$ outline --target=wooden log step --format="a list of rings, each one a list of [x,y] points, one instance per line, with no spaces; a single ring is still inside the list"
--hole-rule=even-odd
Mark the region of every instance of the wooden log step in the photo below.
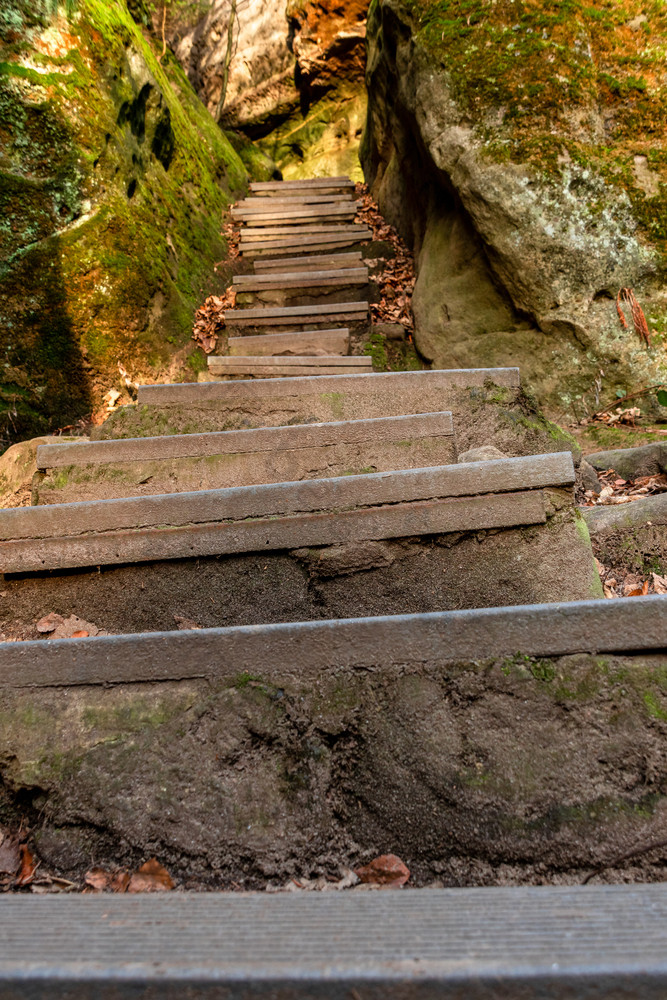
[[[340,329],[304,331],[300,332],[292,331],[283,333],[254,335],[228,338],[228,351],[231,356],[273,356],[284,357],[292,355],[302,356],[347,355],[350,347],[350,329]]]
[[[299,237],[294,240],[284,240],[270,243],[259,248],[251,243],[242,248],[243,256],[254,259],[261,258],[271,258],[286,252],[291,254],[298,253],[311,254],[319,252],[329,252],[333,249],[341,249],[367,242],[372,239],[372,234],[369,229],[366,236],[358,237],[345,237],[338,239],[329,239],[325,242],[304,242],[305,237]]]
[[[354,190],[356,184],[348,177],[331,177],[327,178],[301,179],[284,181],[251,182],[249,189],[253,194],[266,195],[273,195],[277,193],[289,193],[302,190],[307,193],[316,190],[329,190],[340,189],[341,191]]]
[[[254,269],[256,273],[260,273],[280,271],[288,272],[310,270],[318,270],[324,268],[328,270],[339,269],[361,266],[362,260],[362,255],[361,251],[316,255],[309,257],[302,257],[274,258],[254,261]]]
[[[290,207],[308,205],[358,204],[352,193],[340,194],[324,193],[307,194],[277,195],[269,199],[265,197],[249,197],[238,202],[232,208],[252,211],[258,210],[263,212],[276,209],[281,206]]]
[[[301,236],[313,237],[318,235],[323,238],[329,236],[333,238],[348,236],[359,236],[361,232],[369,231],[366,226],[354,224],[315,223],[295,226],[272,226],[262,230],[250,229],[244,229],[241,233],[241,243],[259,242],[286,237],[290,239]]]
[[[456,462],[452,416],[448,413],[431,413],[422,415],[207,433],[58,445],[38,450],[37,463],[41,472],[33,491],[33,502],[42,505],[214,489],[340,476]]]
[[[0,572],[7,574],[187,558],[259,551],[286,550],[371,540],[543,524],[548,520],[544,488],[572,487],[575,476],[571,453],[563,453],[403,471],[158,496],[0,510]]]
[[[273,203],[269,202],[270,208],[263,212],[232,209],[232,215],[235,220],[243,222],[248,226],[268,226],[274,224],[286,224],[291,220],[295,221],[312,219],[318,221],[330,219],[335,220],[353,218],[357,210],[357,203],[342,204],[286,207],[282,206],[274,209]]]
[[[209,368],[231,368],[241,364],[253,365],[271,368],[285,366],[297,369],[305,367],[324,365],[330,367],[340,366],[360,369],[367,368],[372,365],[371,358],[366,356],[323,356],[319,357],[305,356],[292,356],[280,357],[268,356],[258,357],[250,355],[242,356],[216,356],[212,355],[207,358]],[[297,370],[294,374],[300,374]]]
[[[364,285],[368,283],[368,269],[364,268],[314,271],[302,273],[271,273],[267,275],[241,275],[233,277],[233,285],[238,291],[249,292],[258,292],[268,290],[279,290],[291,288],[308,288]]]
[[[263,356],[208,357],[208,374],[215,376],[240,376],[258,378],[291,376],[297,374],[301,376],[318,376],[354,374],[360,372],[373,372],[372,361],[369,357],[335,356],[308,356],[304,357],[292,356],[281,357]]]
[[[338,319],[360,322],[366,319],[369,313],[369,303],[360,301],[311,306],[272,307],[232,310],[224,313],[226,326],[283,326],[295,323],[320,323]]]

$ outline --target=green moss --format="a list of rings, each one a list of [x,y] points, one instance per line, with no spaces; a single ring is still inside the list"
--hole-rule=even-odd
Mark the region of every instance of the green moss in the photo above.
[[[248,182],[243,163],[192,90],[180,66],[169,54],[159,63],[151,41],[132,18],[124,1],[80,0],[77,16],[67,23],[62,9],[56,18],[52,9],[36,19],[14,0],[14,12],[23,27],[22,44],[0,44],[0,117],[6,130],[0,180],[0,291],[5,308],[4,325],[10,332],[0,351],[0,437],[36,434],[77,419],[99,406],[103,391],[119,384],[118,361],[136,378],[147,382],[180,375],[172,360],[177,350],[185,373],[193,312],[208,292],[217,289],[213,265],[227,250],[220,232],[222,213]],[[47,24],[50,31],[49,56],[38,41]]]
[[[476,125],[488,156],[498,160],[531,163],[545,174],[564,178],[575,170],[592,171],[603,181],[597,200],[591,196],[586,208],[591,217],[604,211],[609,197],[604,185],[627,192],[647,237],[665,254],[667,248],[667,90],[663,73],[667,34],[667,9],[661,0],[541,0],[404,0],[404,6],[414,19],[417,39],[446,69],[452,89]],[[635,156],[644,156],[655,179],[655,189],[647,192],[635,172]],[[610,127],[600,130],[595,124],[603,114]]]

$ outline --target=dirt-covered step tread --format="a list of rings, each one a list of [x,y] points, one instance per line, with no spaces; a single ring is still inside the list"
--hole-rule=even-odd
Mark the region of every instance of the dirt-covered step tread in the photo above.
[[[213,374],[292,375],[298,373],[318,374],[322,372],[328,374],[364,372],[373,372],[372,359],[364,356],[318,355],[294,356],[238,356],[209,356],[207,360],[209,372]]]
[[[234,663],[236,674],[254,674],[258,663],[269,663],[276,671],[287,667],[304,677],[317,676],[318,671],[380,662],[386,667],[412,663],[481,661],[503,656],[556,657],[585,653],[635,652],[667,649],[667,597],[653,595],[626,601],[591,600],[436,612],[422,614],[274,624],[89,639],[0,645],[0,687],[46,687],[85,683],[95,685],[170,681],[198,677],[218,678],[222,664]]]
[[[322,239],[309,240],[303,237],[297,237],[293,239],[272,240],[260,246],[250,243],[239,247],[243,256],[254,259],[261,258],[271,259],[275,255],[287,252],[291,254],[302,253],[309,255],[320,252],[329,252],[336,249],[343,249],[369,242],[372,238],[372,231],[367,229],[366,234],[357,237],[353,236],[348,236],[332,238],[327,236]]]
[[[87,442],[64,444],[38,451],[37,460],[40,471],[33,482],[33,504],[54,504],[224,488],[422,467],[438,463],[445,465],[457,461],[451,413],[445,412],[394,417],[183,435]]]
[[[298,237],[312,238],[318,235],[323,242],[325,238],[340,238],[354,236],[360,237],[365,233],[373,233],[368,227],[361,224],[325,222],[321,223],[314,222],[295,225],[274,225],[259,229],[251,228],[242,230],[240,236],[240,244],[261,243],[282,238],[296,239]]]
[[[272,196],[282,193],[291,193],[298,191],[308,192],[326,190],[345,192],[354,190],[355,184],[348,176],[302,179],[283,181],[251,182],[249,186],[251,193],[255,195]]]
[[[350,347],[350,331],[346,327],[328,330],[294,331],[280,333],[253,335],[237,337],[229,337],[227,343],[229,356],[247,356],[245,355],[284,357],[294,355],[301,356],[348,355]]]
[[[188,493],[0,510],[0,573],[17,573],[183,558],[340,544],[360,540],[395,538],[542,524],[548,520],[544,488],[566,488],[575,482],[571,453],[558,454],[420,469]]]
[[[261,196],[251,196],[239,201],[233,206],[234,210],[266,212],[284,206],[288,208],[306,206],[346,204],[359,204],[355,199],[354,194],[350,192],[341,194],[324,192],[320,193],[299,193],[295,191],[291,194],[278,194],[269,199]]]
[[[284,325],[296,322],[321,322],[331,319],[362,321],[369,315],[369,304],[366,300],[356,302],[345,302],[320,305],[276,307],[264,307],[229,310],[224,313],[225,324],[230,327],[242,326]]]
[[[308,205],[300,207],[286,207],[282,205],[264,212],[235,209],[231,210],[232,217],[246,226],[270,226],[274,224],[287,224],[292,220],[330,220],[335,221],[353,219],[357,211],[357,203],[351,202],[347,204],[317,205]]]
[[[318,271],[314,270],[301,273],[295,272],[272,272],[268,274],[254,275],[240,275],[233,278],[233,286],[240,292],[256,292],[294,288],[341,287],[367,284],[369,279],[368,268],[353,268],[332,270],[324,269]]]
[[[361,251],[348,252],[299,257],[261,259],[254,262],[254,270],[256,274],[272,273],[278,271],[289,273],[296,271],[300,272],[306,270],[327,270],[356,268],[362,266],[362,255]]]

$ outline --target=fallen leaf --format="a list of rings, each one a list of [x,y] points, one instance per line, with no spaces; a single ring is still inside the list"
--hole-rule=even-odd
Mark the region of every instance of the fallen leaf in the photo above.
[[[60,625],[64,622],[64,618],[59,614],[52,612],[45,616],[37,623],[36,627],[38,632],[45,634],[52,632]]]
[[[355,873],[362,883],[371,883],[383,885],[402,886],[407,882],[410,876],[410,871],[396,855],[392,854],[380,856],[362,868],[356,869]]]
[[[18,876],[15,883],[17,887],[29,885],[33,881],[38,865],[26,844],[21,844],[19,849],[20,851],[20,868]]]
[[[198,630],[202,627],[192,620],[184,616],[174,615],[174,620],[177,626],[178,630]]]
[[[73,631],[71,638],[74,638],[89,637],[89,632],[85,630],[79,630],[74,632]]]
[[[174,883],[166,869],[154,858],[145,863],[131,876],[127,890],[130,893],[170,891],[174,888]]]
[[[653,587],[656,594],[667,594],[667,578],[659,575],[653,572],[652,577]]]
[[[5,874],[13,876],[18,872],[21,859],[18,838],[5,832],[0,843],[0,874]]]
[[[87,871],[84,879],[85,885],[89,889],[95,892],[108,891],[119,893],[127,891],[131,876],[129,872],[121,869],[113,872],[97,867]]]

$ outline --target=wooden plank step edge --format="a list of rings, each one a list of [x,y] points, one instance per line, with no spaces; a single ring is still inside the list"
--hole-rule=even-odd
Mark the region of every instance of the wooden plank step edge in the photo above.
[[[258,356],[254,355],[236,356],[220,356],[210,355],[207,359],[208,367],[229,367],[251,365],[258,368],[265,367],[271,368],[276,366],[295,367],[312,367],[325,366],[334,367],[365,368],[372,367],[372,359],[368,356],[347,356],[331,355],[309,356]]]
[[[323,387],[322,380],[297,377],[284,379],[279,387],[259,381],[237,382],[201,382],[139,385],[137,406],[153,406],[157,408],[173,406],[197,407],[198,402],[209,407],[217,402],[223,405],[233,405],[238,401],[260,399],[277,396],[296,397],[327,391],[341,393],[376,393],[384,391],[390,393],[408,390],[420,393],[437,390],[444,392],[489,387],[505,388],[518,393],[521,384],[519,368],[503,368],[455,369],[439,369],[398,372],[377,372],[369,374],[330,376]]]
[[[293,267],[300,271],[311,267],[323,267],[328,270],[339,269],[345,269],[349,267],[361,266],[363,258],[361,251],[353,251],[338,254],[320,255],[305,257],[273,258],[269,260],[259,260],[254,263],[254,268],[256,273],[272,272],[278,270],[282,267],[286,272],[290,272]]]
[[[369,304],[366,300],[361,302],[339,303],[333,303],[325,305],[285,307],[268,307],[225,311],[223,315],[226,323],[232,325],[239,323],[247,324],[254,320],[262,320],[300,318],[314,318],[320,316],[340,315],[351,316],[366,316],[369,311]]]
[[[227,454],[243,454],[320,447],[344,443],[389,442],[418,437],[450,436],[454,433],[452,413],[446,411],[430,413],[288,426],[129,439],[112,439],[104,441],[40,445],[37,450],[37,468],[43,470],[73,466],[168,460]]]
[[[479,661],[521,654],[538,658],[580,653],[605,654],[667,649],[667,597],[652,595],[625,601],[597,600],[335,620],[313,621],[62,640],[0,643],[0,687],[14,688],[143,683],[219,677],[221,664],[232,663],[237,672],[256,673],[257,664],[268,662],[277,670],[288,669],[306,678],[343,666],[348,669],[380,661],[388,666],[416,663]],[[536,920],[549,915],[548,896],[559,897],[558,920],[565,911],[570,931],[578,897],[588,898],[587,905],[615,893],[620,903],[624,892],[638,902],[635,917],[623,925],[626,930],[643,927],[629,956],[634,961],[647,933],[657,934],[660,961],[664,967],[664,923],[667,916],[667,884],[622,886],[514,888],[431,890],[444,903],[440,919],[434,923],[440,943],[450,939],[443,931],[458,896],[469,893],[479,901],[479,924],[488,932],[490,907],[503,896],[537,905]],[[253,895],[178,895],[175,909],[179,946],[191,922],[183,918],[183,908],[203,899],[212,907],[253,899]],[[555,950],[580,938],[554,930],[545,938],[550,979]],[[101,903],[101,914],[126,897],[63,897],[72,907],[83,898],[88,912],[92,903]],[[46,924],[54,952],[51,962],[59,960],[70,936],[54,935],[50,905]],[[34,929],[22,932],[22,944],[28,943],[27,959],[33,969],[45,952],[35,944]],[[262,892],[252,922],[261,917],[274,899],[285,898],[292,906],[303,896],[268,896]],[[391,914],[411,891],[404,889],[399,893],[364,894],[364,904],[391,895]],[[38,918],[34,898],[8,895],[3,900],[3,913],[15,902],[27,902],[31,922]],[[147,898],[146,926],[153,926],[156,905],[167,896]],[[416,912],[423,913],[430,889],[414,890]],[[665,915],[659,923],[645,896],[656,899],[658,892]],[[71,956],[78,974],[90,948],[75,948]],[[498,932],[517,929],[516,918],[495,925]],[[275,929],[272,918],[267,924],[267,948],[272,948]],[[362,936],[360,962],[366,968],[367,935]],[[351,918],[359,908],[359,896],[349,895]],[[461,953],[455,949],[451,952],[458,978]],[[587,955],[591,953],[588,934],[579,939]],[[16,954],[5,935],[4,957]],[[598,957],[595,953],[593,979],[599,987]],[[101,968],[109,968],[107,949],[100,954]],[[338,924],[335,930],[337,962],[340,958]],[[506,954],[500,951],[497,959],[506,968]],[[304,939],[300,934],[297,947],[302,957]],[[307,894],[311,909],[318,894]],[[373,921],[368,932],[377,936],[377,926]],[[155,958],[154,947],[141,953]],[[240,946],[247,957],[247,936]],[[120,953],[120,964],[127,961],[127,952]],[[62,897],[49,897],[48,903],[55,904]],[[496,983],[491,985],[487,996],[493,996]],[[474,922],[464,928],[467,937]],[[215,942],[219,949],[224,936]]]
[[[573,485],[575,476],[571,452],[564,452],[444,466],[304,481],[102,501],[86,501],[61,505],[17,508],[0,510],[0,537],[4,542],[55,537],[79,537],[89,532],[171,525],[198,524],[221,520],[299,513],[427,500],[433,498],[456,498]]]

